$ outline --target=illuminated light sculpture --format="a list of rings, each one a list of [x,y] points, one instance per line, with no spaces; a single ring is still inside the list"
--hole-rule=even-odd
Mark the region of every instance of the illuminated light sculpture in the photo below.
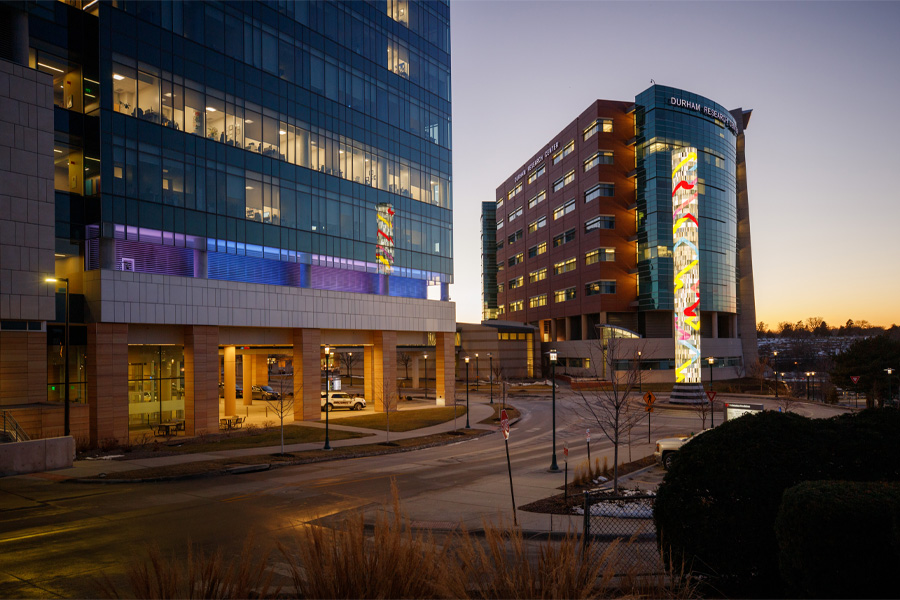
[[[674,312],[676,384],[701,385],[700,338],[699,248],[697,148],[685,148],[672,154],[674,268],[676,273],[674,279]]]
[[[378,266],[378,272],[382,274],[390,274],[394,263],[394,239],[393,224],[394,212],[391,204],[385,203],[379,203],[377,206],[377,225],[376,262]]]

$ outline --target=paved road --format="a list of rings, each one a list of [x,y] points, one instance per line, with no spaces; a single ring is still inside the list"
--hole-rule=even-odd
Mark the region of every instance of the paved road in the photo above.
[[[415,525],[441,528],[463,522],[470,530],[481,526],[483,519],[512,519],[503,438],[498,434],[446,446],[408,453],[297,466],[256,473],[168,483],[103,485],[59,482],[54,473],[0,479],[0,597],[90,597],[98,595],[92,579],[104,573],[118,579],[130,557],[142,555],[151,542],[166,552],[183,552],[188,540],[208,550],[219,546],[236,553],[249,533],[254,532],[261,545],[272,548],[276,541],[290,541],[296,527],[361,509],[372,512],[389,502],[392,479],[397,484],[405,510]],[[510,454],[518,506],[552,495],[563,482],[561,473],[548,473],[551,457],[551,403],[545,398],[524,398],[514,401],[524,416],[511,432]],[[592,427],[592,456],[612,458],[612,449],[595,424],[591,426],[576,408],[578,398],[562,392],[557,399],[557,459],[563,467],[562,443],[570,442],[570,465],[585,460],[584,429]],[[650,439],[700,429],[700,418],[692,411],[662,409],[652,415]],[[521,527],[534,530],[559,530],[578,525],[578,519],[518,512]],[[635,428],[630,451],[635,459],[651,452],[644,422]],[[622,460],[628,460],[628,447],[621,448]],[[799,412],[820,412],[802,407]]]

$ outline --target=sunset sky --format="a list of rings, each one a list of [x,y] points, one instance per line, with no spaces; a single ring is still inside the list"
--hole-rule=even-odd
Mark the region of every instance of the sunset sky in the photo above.
[[[691,3],[683,2],[539,2],[454,0],[451,4],[453,104],[454,284],[450,289],[460,323],[481,321],[480,202],[493,200],[496,187],[595,99],[631,100],[654,81],[701,94],[729,108],[753,109],[746,145],[757,318],[770,326],[818,315],[835,327],[850,318],[887,326],[900,321],[900,195],[888,176],[900,172],[900,122],[895,115],[900,93],[900,2]]]

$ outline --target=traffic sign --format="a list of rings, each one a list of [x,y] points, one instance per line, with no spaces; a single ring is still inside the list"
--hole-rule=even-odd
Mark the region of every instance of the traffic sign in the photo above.
[[[508,416],[506,410],[502,409],[500,414],[501,420],[501,429],[503,433],[505,441],[509,439],[509,431],[510,429]]]
[[[590,433],[590,429],[586,429],[586,439],[587,443],[590,443],[591,438]]]
[[[706,391],[706,393],[711,404],[714,401],[717,394],[717,392],[715,391]]]
[[[857,384],[860,378],[860,376],[850,376],[850,378],[853,384]]]
[[[656,399],[655,395],[650,391],[646,392],[643,397],[645,403],[649,406],[652,406]]]
[[[567,444],[564,446],[563,454],[564,452],[564,458],[567,462],[567,460],[569,454],[569,450]]]

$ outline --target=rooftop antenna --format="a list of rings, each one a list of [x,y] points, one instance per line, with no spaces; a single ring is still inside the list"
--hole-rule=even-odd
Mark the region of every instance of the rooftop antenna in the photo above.
[[[651,81],[651,84],[655,85],[655,81],[653,79],[649,80]]]

